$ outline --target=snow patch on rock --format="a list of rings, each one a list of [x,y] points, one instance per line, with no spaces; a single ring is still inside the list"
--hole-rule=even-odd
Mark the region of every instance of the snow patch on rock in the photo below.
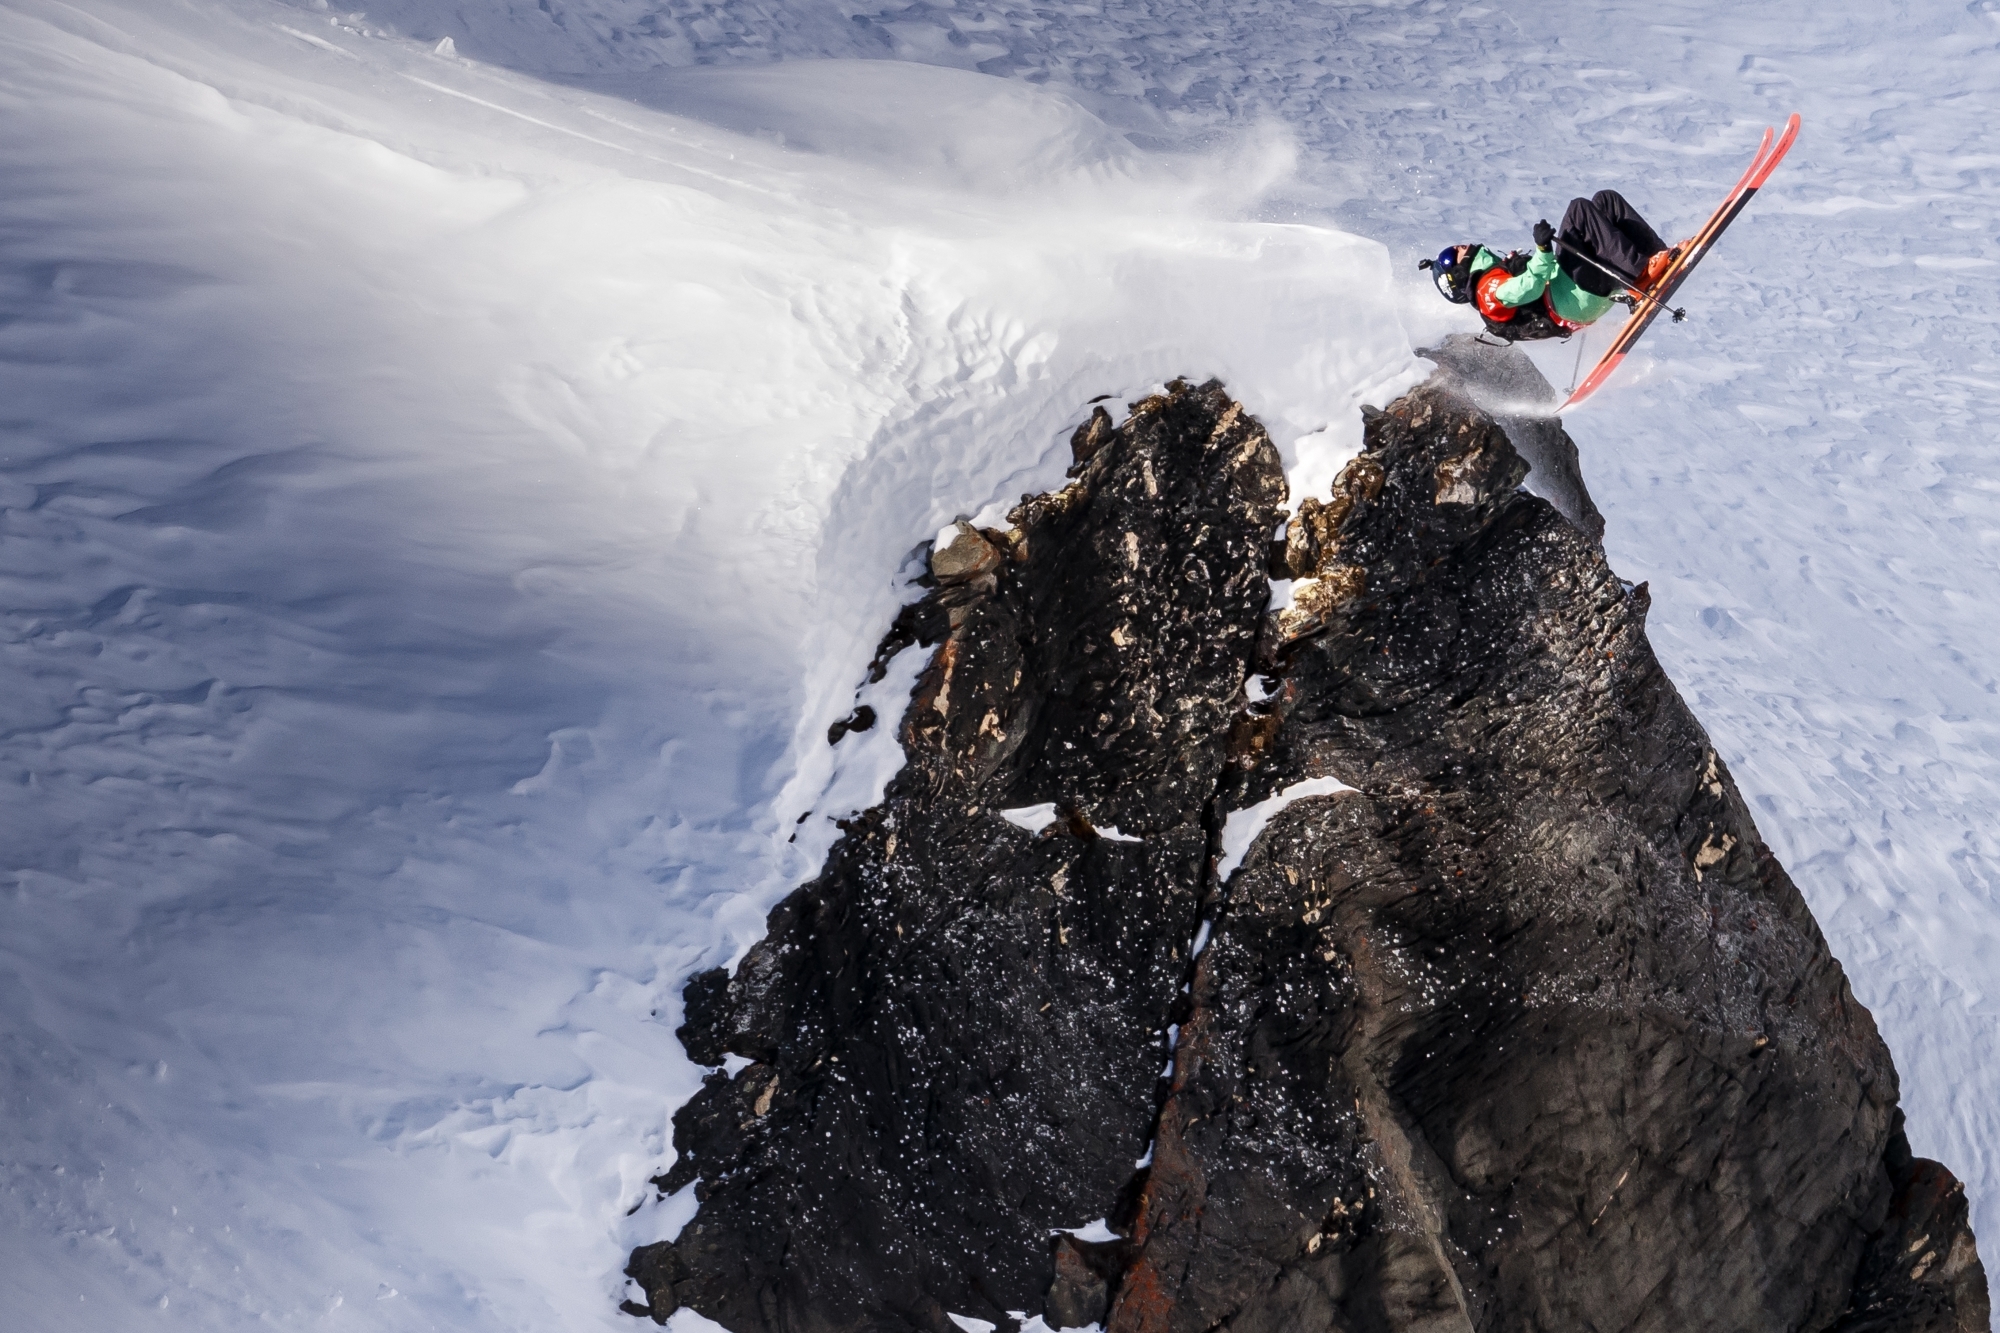
[[[1219,878],[1225,881],[1235,872],[1252,844],[1272,819],[1296,800],[1359,790],[1333,777],[1325,776],[1292,784],[1273,796],[1246,808],[1231,812],[1227,817],[1221,838],[1222,855],[1217,868]],[[1205,945],[1208,922],[1204,922],[1202,934],[1197,937],[1197,945]]]
[[[1057,807],[1053,801],[1029,806],[1002,810],[998,812],[1006,821],[1031,833],[1038,834],[1058,820]]]

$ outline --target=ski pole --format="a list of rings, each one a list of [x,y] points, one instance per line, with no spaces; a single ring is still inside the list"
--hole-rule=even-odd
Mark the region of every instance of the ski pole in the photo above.
[[[1640,287],[1640,280],[1634,276],[1607,264],[1581,246],[1558,238],[1557,242],[1565,252],[1573,254],[1595,267],[1636,298],[1646,295]]]
[[[1620,286],[1636,301],[1645,301],[1670,312],[1675,322],[1682,322],[1686,316],[1685,308],[1672,309],[1637,286],[1631,276],[1621,273],[1598,259],[1581,246],[1558,239],[1558,243],[1566,253],[1574,254],[1602,272]]]

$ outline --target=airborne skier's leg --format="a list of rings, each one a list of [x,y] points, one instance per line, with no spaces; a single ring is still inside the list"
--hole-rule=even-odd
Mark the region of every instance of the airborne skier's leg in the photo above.
[[[1599,297],[1613,296],[1619,288],[1612,278],[1580,255],[1569,253],[1569,247],[1575,246],[1613,270],[1628,277],[1634,286],[1644,285],[1649,258],[1668,247],[1618,192],[1607,189],[1590,198],[1574,198],[1566,209],[1558,235],[1564,250],[1559,262],[1576,286]]]
[[[1693,240],[1683,243],[1679,259],[1667,265],[1658,283],[1657,297],[1637,303],[1633,316],[1615,336],[1611,348],[1557,410],[1564,411],[1588,399],[1607,380],[1688,275],[1733,219],[1739,215],[1786,155],[1799,134],[1800,118],[1796,113],[1789,118],[1782,136],[1768,128],[1749,168]]]
[[[1645,219],[1616,190],[1606,189],[1598,192],[1592,199],[1593,205],[1621,231],[1631,243],[1649,257],[1670,247]]]
[[[1671,247],[1623,197],[1615,191],[1607,189],[1594,196],[1593,201],[1606,216],[1610,218],[1634,245],[1646,251],[1649,256],[1643,269],[1639,270],[1643,288],[1651,290],[1667,270],[1678,247]]]

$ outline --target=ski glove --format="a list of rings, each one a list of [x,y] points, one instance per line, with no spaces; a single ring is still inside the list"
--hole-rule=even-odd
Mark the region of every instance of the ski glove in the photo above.
[[[1539,221],[1534,225],[1533,232],[1534,243],[1538,249],[1546,251],[1551,249],[1556,236],[1555,231],[1545,219]]]

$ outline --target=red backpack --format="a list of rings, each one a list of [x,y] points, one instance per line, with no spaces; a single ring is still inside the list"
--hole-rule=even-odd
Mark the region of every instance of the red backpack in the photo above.
[[[1488,332],[1508,342],[1554,338],[1565,339],[1578,327],[1556,315],[1545,291],[1540,299],[1520,307],[1508,306],[1499,300],[1497,288],[1525,271],[1530,258],[1526,252],[1515,251],[1498,259],[1495,264],[1476,277],[1474,291],[1475,303]]]

